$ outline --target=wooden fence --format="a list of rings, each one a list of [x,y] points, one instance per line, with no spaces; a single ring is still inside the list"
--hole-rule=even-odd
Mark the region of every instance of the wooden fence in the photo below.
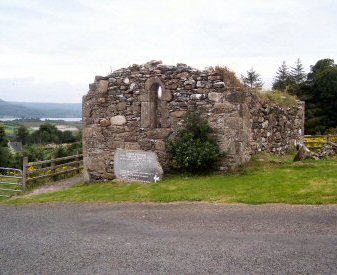
[[[337,135],[305,135],[304,138],[304,142],[305,144],[308,148],[313,150],[322,148],[322,147],[331,142],[337,142]]]
[[[79,173],[83,167],[83,154],[78,154],[76,155],[70,156],[48,160],[43,161],[29,162],[27,158],[23,158],[23,177],[22,181],[24,189],[31,182],[43,179],[48,178],[52,180],[56,180],[57,176],[72,173]]]
[[[43,161],[29,162],[27,156],[23,160],[23,166],[22,170],[18,169],[10,168],[0,167],[0,197],[4,197],[8,198],[17,193],[25,190],[32,183],[39,180],[47,178],[52,181],[57,180],[58,176],[66,174],[79,174],[83,166],[83,154],[78,154],[76,155],[70,156],[48,160]]]

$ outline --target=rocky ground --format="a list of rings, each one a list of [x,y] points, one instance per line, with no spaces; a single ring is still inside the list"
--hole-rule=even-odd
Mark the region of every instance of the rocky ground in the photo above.
[[[307,148],[304,144],[300,144],[299,147],[298,151],[294,159],[296,161],[301,161],[307,159],[314,159],[318,160],[322,159],[326,157],[331,157],[337,155],[337,143],[332,142],[328,142],[324,147],[317,151],[312,151]]]
[[[337,155],[337,143],[331,142],[329,142],[329,143],[322,148],[322,149],[317,152],[313,154],[314,158],[321,159],[325,157]]]

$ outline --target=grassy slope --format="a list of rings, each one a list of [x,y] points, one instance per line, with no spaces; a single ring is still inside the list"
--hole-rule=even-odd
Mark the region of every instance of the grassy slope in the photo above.
[[[240,203],[248,203],[252,204],[269,203],[312,204],[320,204],[337,203],[337,159],[318,161],[309,161],[293,163],[290,157],[279,158],[263,155],[245,167],[241,175],[226,176],[218,175],[185,177],[179,176],[173,176],[157,184],[129,184],[113,182],[88,185],[83,184],[64,191],[40,195],[33,198],[17,199],[7,202],[15,204],[21,203],[60,202],[114,202],[118,201],[147,202],[203,201],[211,202]]]

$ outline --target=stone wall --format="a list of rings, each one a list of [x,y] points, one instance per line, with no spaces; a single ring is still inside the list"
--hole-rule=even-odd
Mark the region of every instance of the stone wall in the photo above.
[[[282,154],[287,152],[287,151],[295,149],[296,145],[303,142],[304,128],[304,102],[298,101],[297,102],[296,106],[288,107],[283,107],[270,101],[264,101],[255,95],[251,95],[249,98],[247,103],[250,111],[251,135],[251,146],[252,154],[263,151]]]
[[[226,87],[221,76],[212,69],[200,71],[183,64],[175,66],[166,66],[157,61],[153,61],[142,65],[135,65],[115,71],[106,77],[96,76],[94,83],[89,85],[90,90],[83,100],[84,131],[83,135],[85,176],[88,181],[114,178],[113,160],[116,148],[135,150],[151,150],[156,152],[165,171],[169,170],[169,162],[165,147],[165,140],[178,128],[183,116],[187,110],[199,110],[210,123],[214,130],[214,134],[220,147],[228,155],[218,165],[219,170],[228,171],[249,160],[251,155],[259,151],[267,151],[283,153],[301,140],[303,128],[303,104],[285,109],[270,102],[264,102],[251,93],[239,91],[233,88]]]

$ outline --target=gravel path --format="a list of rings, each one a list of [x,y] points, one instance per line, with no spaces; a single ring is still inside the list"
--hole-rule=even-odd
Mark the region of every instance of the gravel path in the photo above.
[[[82,182],[83,182],[83,175],[79,175],[69,178],[68,178],[54,182],[51,182],[33,190],[32,192],[22,196],[23,197],[29,197],[45,193],[60,191],[71,187]]]
[[[176,274],[197,273],[221,274],[226,273],[242,274],[251,273],[274,273],[337,274],[337,205],[317,206],[262,205],[262,206],[178,203],[176,204],[51,204],[20,206],[10,206],[0,205],[0,274],[106,274],[123,273],[131,274],[172,273]]]

